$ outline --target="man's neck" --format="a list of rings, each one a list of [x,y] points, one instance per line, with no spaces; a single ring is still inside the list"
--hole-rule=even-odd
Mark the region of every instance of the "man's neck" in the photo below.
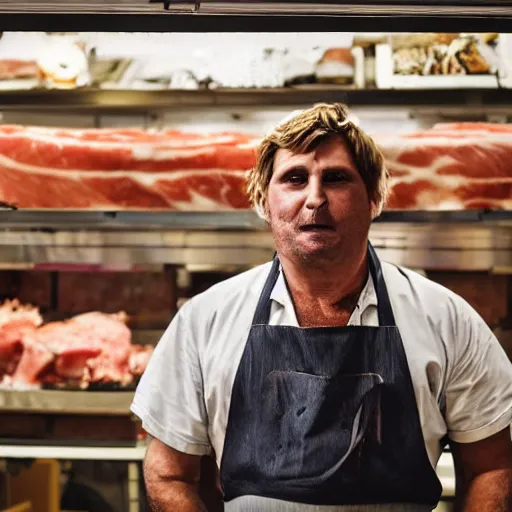
[[[368,266],[366,250],[357,257],[351,257],[348,261],[332,262],[324,265],[312,266],[281,256],[281,262],[290,294],[292,298],[300,325],[312,325],[311,320],[312,316],[317,318],[320,325],[335,323],[338,315],[340,320],[339,325],[344,325],[348,320],[368,279]]]

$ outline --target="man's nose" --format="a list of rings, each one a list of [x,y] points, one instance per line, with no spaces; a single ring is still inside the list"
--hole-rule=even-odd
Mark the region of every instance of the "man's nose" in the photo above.
[[[327,197],[321,180],[312,179],[309,183],[307,188],[307,192],[306,207],[311,210],[318,209],[323,206],[327,203]]]

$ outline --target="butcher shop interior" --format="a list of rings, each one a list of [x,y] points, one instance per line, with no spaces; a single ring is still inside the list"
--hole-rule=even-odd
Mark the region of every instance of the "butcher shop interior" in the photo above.
[[[334,2],[87,2],[47,2],[0,2],[0,415],[0,511],[58,512],[63,511],[134,512],[147,510],[141,467],[148,437],[129,409],[134,391],[164,330],[183,304],[212,285],[272,259],[274,243],[264,222],[251,209],[245,189],[247,171],[254,165],[255,149],[263,136],[293,112],[321,102],[346,102],[352,119],[377,141],[391,175],[391,193],[383,214],[373,222],[370,239],[382,259],[414,270],[458,293],[479,312],[512,359],[512,123],[512,23],[508,0],[484,6],[468,0],[466,15],[449,2],[425,11],[418,2],[397,6],[355,1],[349,9]],[[447,447],[437,469],[444,491],[437,511],[453,511],[455,484],[452,457]],[[205,459],[205,474],[211,473],[211,463]]]

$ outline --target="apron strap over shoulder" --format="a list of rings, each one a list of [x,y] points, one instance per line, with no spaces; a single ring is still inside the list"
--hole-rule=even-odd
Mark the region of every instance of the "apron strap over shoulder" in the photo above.
[[[273,259],[272,266],[259,299],[253,320],[252,325],[267,324],[270,318],[271,304],[270,297],[279,275],[279,271],[280,263],[276,252]]]
[[[368,260],[370,272],[373,280],[378,302],[378,314],[379,326],[396,326],[395,320],[392,308],[384,278],[380,261],[373,247],[369,241],[368,243]]]

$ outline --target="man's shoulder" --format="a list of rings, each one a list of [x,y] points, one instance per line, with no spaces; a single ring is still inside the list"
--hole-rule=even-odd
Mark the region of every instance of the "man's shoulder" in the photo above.
[[[400,300],[413,307],[420,307],[429,316],[436,316],[441,315],[446,318],[447,316],[472,315],[474,312],[469,304],[459,295],[438,283],[434,282],[418,272],[407,268],[384,262],[382,264],[384,276],[392,302]]]
[[[189,302],[189,306],[194,309],[209,310],[212,312],[219,311],[226,308],[232,308],[235,303],[246,303],[257,302],[271,268],[272,262],[268,262],[236,275],[212,286],[205,291],[193,297]]]

